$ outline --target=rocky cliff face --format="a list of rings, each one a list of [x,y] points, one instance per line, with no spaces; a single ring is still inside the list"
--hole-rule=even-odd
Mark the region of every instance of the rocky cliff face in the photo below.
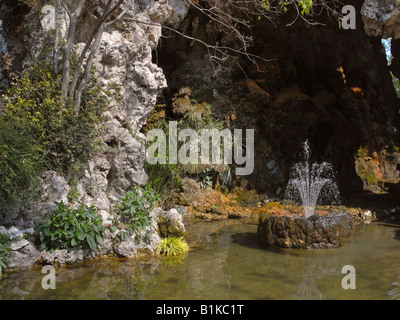
[[[365,0],[363,4],[361,9],[361,13],[364,24],[364,29],[366,34],[373,37],[380,36],[384,38],[392,37],[397,40],[400,39],[400,27],[399,23],[400,15],[400,7],[398,1],[394,0],[384,1],[369,0]]]
[[[21,218],[17,216],[17,212],[7,215],[1,224],[12,228],[0,230],[5,234],[23,228],[32,227],[41,220],[41,215],[54,209],[55,203],[61,201],[68,202],[72,187],[78,199],[89,205],[94,203],[103,217],[104,223],[111,223],[108,219],[111,205],[135,184],[144,185],[148,178],[145,169],[144,135],[139,132],[155,104],[157,95],[168,86],[162,69],[152,62],[152,52],[157,46],[161,33],[160,24],[177,25],[186,13],[187,7],[184,1],[176,0],[161,0],[159,1],[135,1],[139,5],[128,11],[123,20],[108,27],[104,33],[94,63],[94,70],[105,89],[112,87],[119,87],[119,96],[113,101],[110,109],[106,114],[105,133],[100,139],[103,146],[102,151],[94,156],[89,162],[82,178],[73,186],[63,177],[53,171],[44,172],[41,177],[43,192],[40,203]],[[41,21],[43,17],[34,13],[40,12],[40,8],[33,8],[38,3],[30,0],[22,1],[6,0],[1,2],[1,19],[4,23],[4,32],[0,31],[0,48],[2,75],[5,86],[13,82],[19,72],[37,59],[46,58],[46,41],[52,33],[42,28]],[[174,209],[165,212],[158,208],[151,212],[152,225],[143,230],[141,235],[135,235],[122,242],[117,239],[117,233],[106,232],[104,236],[104,245],[99,255],[116,255],[122,257],[136,257],[143,253],[153,252],[160,240],[160,236],[180,235],[185,232],[182,215]],[[54,252],[40,251],[32,244],[34,237],[23,241],[13,242],[9,268],[26,267],[38,261],[45,264],[64,263],[69,264],[95,257],[92,251],[86,250],[55,250]],[[78,50],[82,47],[90,32],[90,19],[79,22],[75,42]],[[117,15],[129,5],[131,1],[126,1]],[[30,233],[34,230],[29,228],[21,231]],[[7,47],[1,44],[3,39]]]
[[[400,27],[399,23],[400,19],[400,5],[398,1],[394,0],[384,2],[371,0],[366,0],[363,4],[361,10],[362,19],[363,19],[365,33],[369,36],[373,37],[392,38],[392,42],[391,49],[392,53],[395,58],[392,63],[391,70],[396,77],[400,78]]]
[[[112,102],[111,110],[106,114],[106,134],[102,137],[103,152],[97,155],[89,162],[83,177],[77,184],[78,199],[90,204],[94,202],[103,215],[105,222],[112,201],[116,201],[126,191],[135,184],[144,185],[148,179],[145,169],[144,135],[139,132],[154,106],[157,95],[168,86],[162,69],[152,62],[152,51],[157,47],[161,33],[161,27],[154,24],[177,25],[187,12],[187,3],[179,0],[162,0],[145,2],[137,1],[137,5],[128,11],[123,20],[107,28],[103,35],[94,63],[94,69],[103,86],[107,89],[110,85],[119,87],[119,98]],[[2,78],[12,82],[17,73],[43,54],[46,38],[50,31],[43,30],[40,23],[42,16],[32,13],[41,11],[34,2],[6,0],[1,3],[2,7],[0,20],[3,20],[4,30],[1,34],[7,45],[7,52],[2,49]],[[54,172],[45,172],[42,179],[45,192],[42,198],[41,208],[46,212],[54,207],[54,201],[66,201],[70,188],[65,180]],[[89,35],[91,28],[84,24],[91,23],[85,20],[80,22],[77,28],[76,47],[80,48]],[[130,5],[130,0],[121,7],[120,12]]]
[[[387,144],[379,149],[374,150],[368,149],[360,149],[356,162],[356,169],[357,173],[362,179],[364,185],[364,189],[380,193],[390,190],[398,194],[397,187],[392,187],[400,182],[400,156],[398,148],[398,140],[397,145],[389,149]],[[371,37],[381,37],[385,39],[391,38],[391,51],[394,58],[389,68],[395,77],[399,78],[400,74],[400,5],[398,1],[387,1],[383,2],[370,0],[366,0],[361,9],[361,13],[364,25],[364,29],[366,34]]]
[[[357,25],[355,30],[340,30],[337,22],[324,15],[319,18],[324,25],[309,28],[300,22],[287,26],[291,18],[290,13],[275,20],[276,26],[268,22],[258,22],[254,31],[255,45],[251,52],[266,60],[259,60],[257,67],[244,58],[239,58],[240,66],[221,72],[210,64],[210,57],[205,47],[200,44],[173,34],[161,39],[161,28],[150,24],[156,22],[175,27],[186,34],[206,41],[230,44],[229,36],[219,33],[209,20],[194,10],[189,11],[185,0],[160,0],[145,2],[137,1],[138,6],[129,12],[123,21],[108,28],[104,34],[95,61],[95,70],[104,85],[115,84],[121,87],[119,102],[115,101],[107,116],[107,133],[103,136],[104,152],[95,156],[89,163],[83,178],[78,183],[77,189],[80,199],[90,204],[94,202],[106,218],[110,205],[134,184],[144,184],[147,179],[141,130],[156,102],[157,96],[162,92],[166,101],[183,87],[190,87],[190,99],[214,105],[213,113],[231,127],[255,130],[256,144],[255,172],[247,179],[260,191],[274,195],[281,194],[286,183],[290,166],[305,139],[309,139],[314,153],[319,159],[332,162],[338,175],[340,189],[346,196],[362,189],[362,183],[355,171],[354,156],[361,146],[369,146],[372,150],[379,149],[398,138],[399,121],[398,116],[399,102],[394,92],[389,71],[379,37],[394,37],[392,52],[395,58],[391,68],[395,74],[400,75],[400,54],[398,17],[399,5],[394,1],[386,1],[384,5],[377,1],[349,1],[357,10]],[[41,44],[45,34],[40,25],[40,17],[30,14],[35,2],[29,1],[2,0],[0,18],[3,22],[0,43],[6,43],[8,51],[2,50],[2,78],[9,81],[42,51]],[[47,192],[42,205],[42,210],[49,210],[55,200],[66,199],[69,189],[68,184],[54,173],[46,173],[43,177],[45,188],[56,193]],[[77,47],[87,38],[83,21],[77,39]],[[137,23],[137,19],[149,23]]]
[[[104,33],[94,66],[97,74],[105,86],[115,84],[121,87],[120,95],[121,99],[113,105],[111,110],[107,115],[107,132],[103,138],[106,152],[97,156],[90,162],[84,177],[78,185],[78,190],[85,202],[95,203],[105,215],[109,210],[110,202],[115,201],[135,184],[144,185],[148,179],[145,169],[145,153],[143,141],[146,137],[139,132],[155,104],[157,95],[168,86],[162,69],[152,62],[152,51],[157,47],[161,33],[161,27],[151,25],[151,23],[171,25],[177,25],[186,13],[187,8],[184,1],[166,0],[162,1],[150,1],[146,6],[138,7],[119,23],[109,29]],[[137,23],[136,20],[150,23],[146,24]]]

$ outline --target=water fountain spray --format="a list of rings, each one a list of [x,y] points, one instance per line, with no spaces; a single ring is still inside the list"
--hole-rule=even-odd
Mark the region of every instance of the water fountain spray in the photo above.
[[[290,173],[289,180],[286,190],[286,198],[299,203],[301,202],[304,208],[305,217],[307,218],[313,215],[318,202],[326,204],[339,204],[340,195],[334,177],[334,173],[332,165],[326,162],[320,163],[311,163],[311,152],[308,140],[305,140],[303,147],[303,157],[304,161],[296,163],[293,166]]]

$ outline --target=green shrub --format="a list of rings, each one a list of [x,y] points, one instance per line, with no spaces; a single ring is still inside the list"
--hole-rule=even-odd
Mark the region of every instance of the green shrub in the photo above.
[[[37,145],[34,139],[29,134],[25,134],[21,131],[14,128],[8,123],[1,123],[0,138],[0,206],[2,207],[6,204],[18,199],[30,197],[34,194],[34,190],[38,185],[38,176],[43,166],[43,159],[41,147]]]
[[[212,105],[207,105],[205,115],[199,116],[194,108],[189,109],[181,120],[178,121],[178,131],[187,128],[192,129],[198,131],[202,129],[215,129],[220,130],[224,129],[224,125],[223,121],[214,118],[211,113]]]
[[[120,218],[121,222],[125,224],[129,235],[137,234],[147,227],[151,225],[151,218],[149,214],[153,206],[159,199],[159,195],[155,193],[151,185],[147,184],[144,188],[137,186],[133,187],[130,191],[126,192],[120,203],[115,207],[115,212]],[[116,218],[114,225],[118,222]]]
[[[55,170],[68,178],[77,179],[86,163],[100,148],[97,138],[103,129],[102,122],[102,115],[108,106],[108,98],[110,93],[105,91],[97,82],[96,77],[92,75],[83,94],[79,112],[75,112],[73,104],[61,99],[61,75],[55,74],[50,63],[42,61],[24,71],[16,84],[7,90],[4,95],[0,97],[0,157],[0,207],[4,209],[15,200],[19,200],[18,205],[28,205],[40,191],[37,178],[43,170],[48,169]]]
[[[160,243],[156,248],[156,254],[161,255],[168,257],[169,257],[186,254],[189,250],[189,246],[187,242],[182,238],[184,237],[166,237],[168,238],[163,238]]]
[[[86,162],[98,149],[98,144],[96,140],[101,130],[102,115],[108,105],[108,95],[97,82],[96,78],[92,75],[83,95],[78,115],[74,110],[72,103],[62,101],[61,94],[61,75],[54,74],[50,63],[42,61],[24,71],[16,85],[11,87],[3,96],[1,102],[3,111],[0,116],[0,123],[8,123],[22,134],[31,136],[43,150],[45,161],[48,168],[67,173],[76,169],[78,164]]]
[[[87,206],[83,203],[75,210],[66,205],[61,201],[55,210],[51,212],[47,219],[37,226],[35,232],[39,242],[41,251],[45,249],[52,251],[57,249],[78,248],[82,248],[89,247],[92,251],[97,251],[103,243],[102,234],[104,230],[102,223],[102,217],[93,206]]]
[[[0,277],[1,277],[3,269],[4,269],[8,266],[9,262],[9,260],[8,255],[11,250],[11,249],[7,247],[0,243]]]

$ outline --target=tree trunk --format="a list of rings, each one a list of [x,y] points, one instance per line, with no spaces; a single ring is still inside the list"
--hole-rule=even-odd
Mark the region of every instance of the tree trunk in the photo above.
[[[61,83],[62,100],[66,101],[68,93],[68,89],[70,78],[70,61],[72,49],[74,43],[75,33],[79,17],[82,11],[86,1],[84,0],[79,0],[74,11],[70,14],[70,21],[67,39],[64,49],[63,56],[62,85]]]
[[[57,75],[59,70],[58,65],[58,56],[59,36],[59,15],[60,9],[59,0],[55,0],[55,25],[56,23],[55,30],[54,48],[53,61],[55,75],[56,73]]]
[[[84,73],[82,79],[78,88],[75,93],[74,101],[75,107],[75,112],[77,116],[79,113],[79,109],[81,102],[82,95],[84,88],[85,88],[89,78],[91,69],[96,52],[100,44],[103,32],[104,32],[105,27],[104,22],[100,27],[100,28],[96,36],[95,41],[93,44],[92,49],[86,63]]]
[[[82,66],[86,55],[89,49],[92,42],[102,25],[108,17],[116,8],[115,6],[112,10],[109,10],[111,6],[113,0],[109,0],[109,1],[105,9],[105,14],[100,19],[94,28],[87,41],[86,42],[85,46],[79,58],[78,62],[74,71],[74,73],[70,88],[69,95],[71,101],[74,97],[76,88],[78,82],[81,69]]]

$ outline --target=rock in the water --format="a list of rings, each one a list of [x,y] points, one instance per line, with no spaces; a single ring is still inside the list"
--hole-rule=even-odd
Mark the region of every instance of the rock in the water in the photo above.
[[[155,231],[153,226],[151,226],[142,231],[137,234],[132,235],[127,237],[125,241],[117,242],[114,246],[114,251],[119,257],[128,258],[135,258],[139,252],[143,252],[152,253],[156,247],[160,242],[161,239],[156,231]]]
[[[267,246],[274,246],[288,248],[305,248],[309,249],[314,248],[318,249],[339,247],[344,245],[346,240],[350,238],[353,234],[354,222],[352,216],[346,213],[335,214],[331,213],[324,215],[313,215],[307,219],[302,216],[280,216],[267,213],[262,213],[259,219],[258,234],[259,241]]]
[[[64,249],[54,250],[53,252],[45,251],[40,252],[40,256],[39,260],[43,265],[52,264],[50,265],[58,264],[62,265],[66,264],[70,265],[90,259],[95,258],[95,253],[88,249],[81,249],[72,248],[68,249]]]
[[[16,251],[12,251],[10,254],[9,258],[10,264],[9,262],[8,268],[17,268],[30,267],[36,263],[40,257],[40,252],[35,248],[33,244],[29,243],[27,245],[23,247]]]
[[[157,221],[158,228],[160,235],[164,237],[173,236],[180,236],[184,235],[186,231],[185,226],[183,222],[183,214],[179,213],[177,209],[173,208],[169,211],[165,211],[159,208],[154,208],[150,215],[153,216],[153,220]]]

